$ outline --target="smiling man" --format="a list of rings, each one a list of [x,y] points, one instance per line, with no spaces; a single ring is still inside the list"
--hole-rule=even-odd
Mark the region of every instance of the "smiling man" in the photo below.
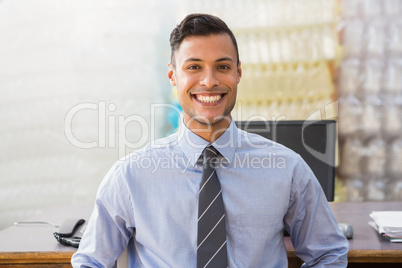
[[[214,16],[203,14],[190,14],[173,31],[170,38],[172,53],[168,74],[171,84],[177,87],[179,100],[184,112],[183,123],[177,133],[155,142],[117,162],[105,177],[98,191],[95,207],[77,252],[72,256],[73,267],[112,267],[120,254],[127,247],[130,267],[208,267],[212,268],[239,267],[287,267],[287,254],[284,242],[284,230],[288,231],[297,254],[304,262],[303,267],[347,267],[348,242],[338,228],[321,187],[313,173],[300,156],[289,149],[257,135],[247,133],[237,128],[230,115],[236,101],[237,87],[242,74],[237,45],[234,35],[223,21]],[[278,158],[279,165],[264,165],[264,160]]]
[[[175,46],[174,42],[177,42],[174,38],[170,41],[173,42],[172,48],[177,48],[172,53],[172,61],[169,65],[169,69],[168,76],[173,86],[177,86],[179,101],[184,112],[184,121],[187,127],[191,129],[198,135],[211,142],[211,137],[218,138],[212,134],[220,130],[226,130],[231,122],[230,114],[234,107],[236,101],[237,89],[237,85],[240,81],[241,73],[241,68],[237,53],[237,46],[234,40],[226,33],[220,33],[212,34],[208,31],[208,35],[202,36],[198,35],[194,36],[189,36],[180,42],[180,46]],[[207,128],[208,132],[203,131],[196,132]]]

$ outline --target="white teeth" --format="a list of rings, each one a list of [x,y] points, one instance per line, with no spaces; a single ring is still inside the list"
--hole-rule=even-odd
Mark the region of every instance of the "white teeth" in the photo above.
[[[207,96],[200,95],[196,95],[197,100],[199,100],[201,102],[207,103],[211,103],[216,102],[220,100],[222,96],[221,95]]]

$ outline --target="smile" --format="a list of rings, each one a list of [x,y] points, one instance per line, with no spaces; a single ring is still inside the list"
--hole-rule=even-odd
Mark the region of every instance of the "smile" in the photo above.
[[[206,103],[210,103],[210,104],[218,102],[222,98],[224,94],[214,95],[207,95],[195,94],[197,95],[193,95],[199,102]]]

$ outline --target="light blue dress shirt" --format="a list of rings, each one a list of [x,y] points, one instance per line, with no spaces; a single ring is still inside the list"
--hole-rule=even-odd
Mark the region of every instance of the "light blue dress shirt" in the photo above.
[[[223,156],[216,169],[221,185],[226,214],[227,243],[229,267],[287,267],[287,254],[283,238],[284,229],[288,230],[297,255],[305,262],[304,267],[347,267],[348,242],[338,228],[335,220],[319,183],[310,169],[300,156],[289,149],[257,135],[248,133],[238,129],[232,120],[230,127],[212,144]],[[102,182],[98,191],[95,207],[77,252],[73,256],[72,261],[73,267],[112,267],[123,250],[128,247],[130,267],[168,267],[181,268],[196,267],[198,199],[202,170],[199,160],[203,150],[209,143],[192,132],[183,123],[180,132],[159,140],[115,163]]]

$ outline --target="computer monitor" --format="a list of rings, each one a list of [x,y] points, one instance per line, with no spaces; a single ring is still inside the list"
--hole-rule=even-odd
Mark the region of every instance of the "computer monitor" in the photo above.
[[[328,201],[334,201],[335,165],[336,120],[327,120],[309,121],[295,120],[293,121],[239,121],[235,123],[239,128],[251,133],[257,134],[281,144],[291,149],[301,155],[301,156],[310,167],[314,173],[322,187]]]

